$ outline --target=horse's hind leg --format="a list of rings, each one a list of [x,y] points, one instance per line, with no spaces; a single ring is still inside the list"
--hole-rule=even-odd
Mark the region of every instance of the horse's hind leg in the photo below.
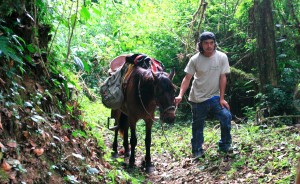
[[[128,141],[128,135],[129,125],[128,118],[125,114],[121,113],[120,122],[120,128],[121,132],[123,135],[123,142],[124,152],[124,156],[126,157],[130,156],[129,146]]]
[[[117,140],[118,138],[119,124],[121,112],[117,110],[111,110],[111,117],[115,119],[115,123],[114,125],[118,127],[116,129],[115,127],[114,133],[115,131],[114,139],[112,147],[113,147],[113,152],[112,156],[113,158],[117,158],[118,156],[118,150],[117,152],[118,144]]]
[[[129,166],[134,166],[135,162],[135,148],[137,144],[136,129],[136,123],[137,122],[133,123],[130,125],[131,135],[130,141],[131,147],[131,153],[129,161]]]

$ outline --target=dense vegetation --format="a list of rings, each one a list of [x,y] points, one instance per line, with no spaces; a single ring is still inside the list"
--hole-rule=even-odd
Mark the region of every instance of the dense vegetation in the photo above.
[[[115,1],[93,2],[86,1],[82,4],[71,3],[56,1],[49,2],[47,19],[54,20],[52,26],[53,34],[53,45],[50,51],[57,54],[57,58],[62,58],[59,64],[75,72],[77,67],[64,59],[66,55],[80,66],[84,66],[80,76],[90,88],[98,88],[98,83],[105,79],[108,63],[115,57],[121,54],[136,53],[144,53],[160,60],[169,68],[176,66],[177,70],[177,76],[174,83],[179,85],[184,74],[183,69],[191,54],[196,52],[195,44],[200,32],[206,30],[215,32],[218,40],[219,48],[227,53],[232,67],[232,74],[227,94],[228,100],[234,104],[232,111],[238,116],[242,116],[250,110],[255,112],[257,108],[270,108],[271,115],[296,114],[293,96],[299,80],[299,44],[296,38],[299,37],[299,29],[297,23],[299,19],[297,12],[299,3],[289,1],[285,3],[281,1],[275,2],[269,7],[261,8],[273,8],[274,25],[271,29],[275,35],[275,39],[265,43],[265,53],[272,52],[266,47],[276,42],[275,55],[277,68],[276,75],[277,84],[273,85],[270,81],[264,82],[259,76],[267,76],[268,70],[264,71],[259,68],[262,58],[257,58],[256,50],[257,46],[257,29],[254,24],[256,15],[253,9],[255,3],[249,0],[241,1],[212,1],[206,2],[202,0],[200,5],[198,1],[146,1],[140,2],[131,1],[119,2]]]
[[[70,183],[95,181],[139,183],[145,181],[160,183],[164,181],[189,182],[221,181],[228,182],[290,183],[294,181],[296,161],[299,156],[299,126],[294,125],[299,123],[300,33],[300,0],[288,0],[263,1],[255,0],[164,0],[127,1],[87,0],[80,1],[38,0],[5,2],[0,0],[0,128],[2,132],[0,139],[2,169],[0,173],[1,182],[31,181],[25,177],[27,163],[33,163],[32,151],[42,147],[48,151],[41,160],[39,156],[33,166],[43,164],[45,173],[28,176],[36,182],[51,178],[46,171],[57,173]],[[120,169],[123,159],[110,160],[109,146],[113,134],[106,129],[106,121],[110,110],[103,107],[97,94],[98,86],[107,76],[108,63],[118,55],[130,53],[144,53],[163,62],[167,70],[176,66],[177,73],[174,82],[178,87],[184,75],[183,70],[190,56],[196,52],[195,44],[201,31],[206,30],[216,33],[219,49],[228,54],[232,71],[229,80],[226,96],[235,117],[233,129],[235,151],[227,163],[216,153],[215,144],[219,136],[217,122],[208,122],[206,133],[206,151],[209,156],[197,164],[190,162],[189,144],[190,134],[190,110],[187,100],[178,107],[176,124],[165,131],[172,147],[165,142],[159,126],[155,126],[152,153],[157,154],[156,167],[161,173],[156,172],[151,176],[143,175],[139,177],[140,170],[131,171]],[[92,147],[80,154],[74,151],[77,161],[67,159],[72,150],[84,149],[73,144],[70,149],[67,140],[64,145],[59,141],[66,149],[54,147],[52,143],[65,136]],[[7,164],[7,159],[14,169],[5,170],[2,166]],[[82,173],[97,168],[98,175]],[[143,137],[143,123],[139,129],[139,137]],[[143,152],[143,141],[139,141],[140,146],[138,152]],[[75,163],[79,168],[66,167]],[[79,161],[83,156],[88,157],[85,161]],[[267,9],[272,10],[270,14],[264,14]],[[178,177],[171,177],[172,173],[177,173]],[[27,153],[20,157],[19,151]],[[55,152],[58,158],[50,155]],[[12,141],[24,146],[19,147]],[[96,166],[94,162],[105,166]],[[56,178],[56,182],[63,182]]]

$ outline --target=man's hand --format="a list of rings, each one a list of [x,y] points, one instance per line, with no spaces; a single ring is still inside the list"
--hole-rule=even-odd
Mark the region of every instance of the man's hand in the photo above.
[[[182,100],[182,97],[181,96],[177,96],[177,98],[176,96],[174,102],[177,107],[178,105]]]
[[[222,107],[223,109],[224,107],[227,108],[229,111],[230,107],[226,100],[220,100],[220,104]]]

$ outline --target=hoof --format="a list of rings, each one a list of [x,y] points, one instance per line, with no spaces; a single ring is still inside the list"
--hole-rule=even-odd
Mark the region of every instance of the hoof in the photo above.
[[[147,172],[145,173],[149,173],[148,174],[153,172],[155,169],[155,167],[151,165],[152,166],[147,166],[145,171]]]
[[[125,159],[126,158],[131,156],[131,152],[129,151],[130,152],[126,152],[124,155]]]
[[[131,168],[135,167],[135,163],[133,162],[134,163],[129,163],[128,167],[129,165],[129,168]]]
[[[142,167],[144,167],[146,172],[146,173],[150,173],[154,171],[155,169],[154,165],[152,164],[146,164],[146,163],[144,160],[142,163]]]
[[[111,157],[114,158],[118,158],[118,153],[114,152],[115,153],[112,153]]]

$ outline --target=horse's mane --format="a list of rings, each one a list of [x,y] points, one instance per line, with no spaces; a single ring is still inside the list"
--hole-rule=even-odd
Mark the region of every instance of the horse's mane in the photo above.
[[[144,97],[144,99],[150,99],[154,94],[154,77],[151,71],[151,69],[145,69],[141,67],[135,67],[133,73],[132,77],[134,77],[134,82],[136,87],[135,92],[136,94],[134,95],[139,95],[139,93],[142,93]]]
[[[145,69],[141,67],[135,66],[134,72],[135,72],[136,79],[138,78],[143,80],[144,81],[154,80],[153,77],[151,70],[152,69]]]
[[[141,67],[136,67],[133,72],[135,77],[135,81],[139,81],[143,83],[153,83],[155,81],[154,74],[151,70],[152,69],[145,69]],[[169,74],[163,71],[160,71],[155,73],[157,80],[157,82],[160,82],[162,80],[165,82],[170,79],[168,79]]]

